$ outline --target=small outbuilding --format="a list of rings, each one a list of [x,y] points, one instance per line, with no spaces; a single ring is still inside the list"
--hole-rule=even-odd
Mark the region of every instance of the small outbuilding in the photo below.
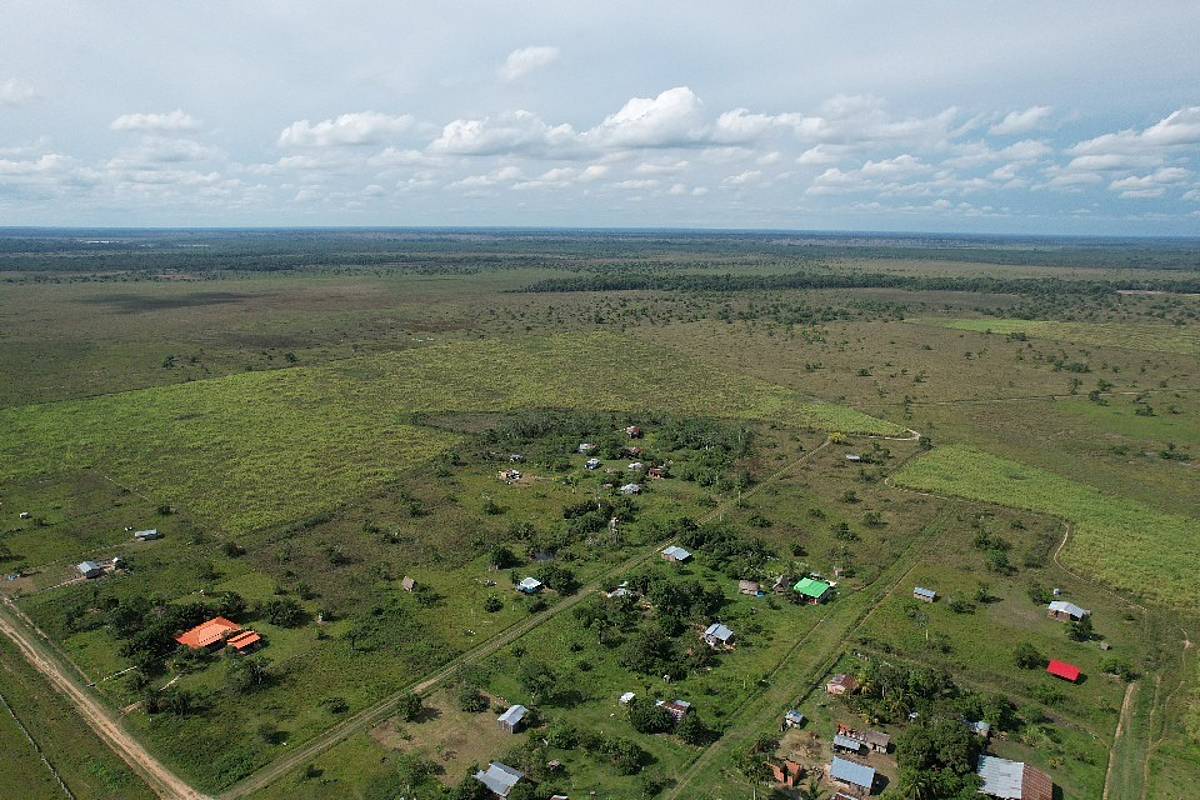
[[[835,696],[842,696],[853,694],[859,690],[859,683],[853,676],[846,674],[837,674],[830,679],[826,684],[826,691],[828,695]]]
[[[594,452],[599,448],[595,443],[585,443],[580,444],[577,449],[578,454],[588,455]]]
[[[760,584],[758,582],[749,580],[739,580],[738,588],[740,594],[748,596],[757,596],[761,594]]]
[[[586,460],[584,467],[588,470],[594,471],[600,467],[601,463],[600,459],[593,457]]]
[[[528,709],[522,705],[513,705],[497,718],[500,728],[511,734],[519,733],[524,725],[524,720],[528,713]]]
[[[852,753],[858,755],[862,755],[865,749],[865,745],[859,741],[840,733],[835,735],[832,746],[835,752]]]
[[[936,602],[938,595],[936,591],[923,587],[918,586],[913,588],[913,598],[920,601],[928,603],[932,603]]]
[[[76,565],[77,572],[84,578],[89,579],[100,577],[103,573],[103,568],[95,562],[91,561],[85,561]]]
[[[736,637],[734,631],[723,624],[719,623],[712,623],[704,632],[703,639],[711,648],[718,649],[731,647],[734,643]]]
[[[852,463],[858,463],[863,461],[862,455],[854,454],[845,454],[845,460]]]
[[[1069,622],[1076,622],[1091,615],[1091,611],[1080,607],[1072,603],[1065,601],[1051,601],[1047,607],[1047,616],[1058,621]]]
[[[1067,662],[1056,660],[1051,660],[1047,667],[1046,672],[1053,676],[1072,683],[1078,683],[1082,676],[1080,668]]]
[[[627,691],[620,696],[619,700],[619,704],[625,706],[629,705],[636,697],[635,693],[631,691]]]
[[[686,563],[692,559],[692,553],[684,548],[676,545],[672,545],[663,549],[661,552],[662,557],[669,562],[680,563]]]
[[[621,486],[619,489],[620,494],[628,496],[637,495],[642,491],[641,485],[636,483],[629,483]]]
[[[791,758],[774,758],[765,762],[771,771],[774,782],[784,788],[795,788],[805,772],[803,765]]]
[[[648,477],[652,479],[663,479],[667,477],[667,468],[664,466],[656,466],[648,469],[647,472]]]
[[[416,581],[411,576],[405,575],[401,582],[402,589],[407,592],[413,592],[416,588]]]
[[[526,776],[520,771],[498,762],[491,762],[486,770],[480,770],[475,773],[474,778],[481,783],[496,797],[507,798],[515,786]]]
[[[786,712],[782,720],[781,730],[785,730],[789,728],[798,728],[803,727],[806,723],[806,716],[797,710],[793,709]]]
[[[840,723],[837,726],[837,734],[855,740],[873,752],[886,754],[890,748],[890,736],[885,733],[869,730],[860,730],[844,724]]]
[[[637,426],[632,425],[625,428],[625,433],[629,439],[637,439],[642,438],[643,432],[641,428]]]
[[[517,587],[518,591],[528,595],[540,593],[544,589],[544,584],[538,579],[529,576],[521,580]]]
[[[691,704],[683,700],[676,699],[668,702],[660,700],[656,702],[656,706],[664,708],[672,717],[677,725],[691,710]]]
[[[142,542],[160,539],[164,536],[158,529],[148,529],[134,532],[133,537],[136,541]]]

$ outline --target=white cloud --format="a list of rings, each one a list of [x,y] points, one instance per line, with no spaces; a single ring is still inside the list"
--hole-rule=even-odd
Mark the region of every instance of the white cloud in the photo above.
[[[860,170],[861,175],[868,178],[892,179],[905,177],[932,170],[929,165],[923,163],[920,159],[909,154],[902,154],[891,159],[876,161],[867,161]]]
[[[1027,133],[1045,126],[1053,112],[1053,107],[1036,105],[1021,111],[1013,111],[1007,114],[1001,121],[990,128],[988,133],[998,136],[1017,135]]]
[[[413,126],[413,118],[406,114],[392,116],[371,111],[365,111],[345,114],[313,124],[307,119],[294,122],[280,133],[277,143],[283,147],[321,147],[376,144],[393,138],[408,131]]]
[[[536,115],[527,111],[519,110],[481,119],[457,119],[445,125],[441,133],[429,146],[430,151],[437,153],[480,156],[507,153],[545,154],[556,149],[570,150],[578,148],[578,136],[570,125],[549,126]]]
[[[796,159],[796,163],[805,166],[825,166],[838,163],[843,160],[849,155],[851,148],[839,145],[823,144],[818,144],[806,150]]]
[[[37,93],[32,85],[14,78],[9,78],[0,82],[0,106],[18,106],[29,102],[37,97]]]
[[[609,185],[615,188],[630,190],[643,190],[656,188],[660,182],[656,179],[630,179],[617,182]]]
[[[1153,125],[1141,131],[1131,129],[1105,134],[1078,143],[1068,150],[1074,156],[1123,154],[1133,156],[1162,155],[1167,149],[1182,146],[1200,144],[1200,106],[1192,106],[1178,109]]]
[[[447,188],[457,188],[476,189],[494,186],[498,184],[511,183],[520,179],[521,171],[517,166],[508,165],[497,169],[487,174],[471,175],[448,184]]]
[[[1120,192],[1120,197],[1124,199],[1141,199],[1162,197],[1165,193],[1167,186],[1180,183],[1189,179],[1192,174],[1189,170],[1176,167],[1161,168],[1153,173],[1142,176],[1130,176],[1112,181],[1109,185],[1110,190]]]
[[[681,159],[664,162],[643,162],[634,167],[633,172],[639,175],[653,175],[676,174],[688,168],[689,162]]]
[[[558,47],[550,46],[530,46],[515,50],[508,54],[504,64],[499,69],[500,76],[507,81],[515,81],[537,70],[545,67],[557,61],[561,55]]]
[[[763,178],[763,173],[759,170],[748,170],[739,174],[727,177],[721,183],[732,186],[745,186],[760,182]]]
[[[647,148],[692,145],[704,139],[705,127],[701,112],[702,102],[689,87],[682,86],[666,90],[653,98],[632,97],[621,109],[605,118],[600,124],[585,134],[588,140],[610,147],[643,147]]]
[[[132,113],[119,116],[110,124],[110,128],[115,131],[129,132],[170,133],[197,130],[200,126],[200,122],[179,108],[173,111],[162,113]]]

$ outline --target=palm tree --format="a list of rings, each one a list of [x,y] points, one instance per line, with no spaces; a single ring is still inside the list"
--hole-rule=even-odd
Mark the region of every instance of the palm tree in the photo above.
[[[800,788],[797,795],[798,800],[824,800],[825,796],[825,792],[820,786],[816,777],[812,777],[808,783]]]
[[[906,770],[901,773],[896,790],[897,800],[935,800],[937,789],[937,778],[932,772],[925,770]]]

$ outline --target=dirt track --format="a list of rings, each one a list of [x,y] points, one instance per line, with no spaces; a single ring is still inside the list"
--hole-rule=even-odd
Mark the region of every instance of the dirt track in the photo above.
[[[106,709],[77,684],[21,625],[13,622],[4,608],[0,608],[0,632],[14,642],[30,665],[47,678],[54,689],[67,696],[89,727],[117,753],[147,784],[158,795],[169,800],[208,800],[205,795],[198,793],[159,762],[116,722]]]

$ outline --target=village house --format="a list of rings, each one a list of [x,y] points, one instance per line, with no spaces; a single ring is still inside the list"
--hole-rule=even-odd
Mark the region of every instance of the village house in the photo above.
[[[739,593],[748,596],[757,596],[761,594],[759,582],[747,580],[739,580]]]
[[[675,545],[671,545],[662,550],[661,554],[664,560],[675,563],[685,563],[692,559],[692,554],[684,548]]]
[[[890,736],[884,733],[868,730],[858,730],[839,722],[837,729],[837,734],[854,740],[862,744],[873,752],[886,754],[890,747]]]
[[[498,479],[508,483],[512,483],[518,481],[522,478],[522,474],[519,470],[513,469],[506,469],[498,471]]]
[[[475,773],[474,778],[481,783],[496,797],[507,798],[513,788],[526,776],[520,771],[498,762],[491,762],[486,771],[480,770]]]
[[[855,454],[845,454],[845,460],[849,462],[856,463],[862,462],[862,456]]]
[[[835,696],[844,696],[850,694],[854,694],[859,688],[859,683],[854,677],[847,674],[839,674],[832,677],[826,684],[826,691],[828,695]]]
[[[1081,670],[1076,666],[1066,662],[1058,660],[1051,660],[1048,665],[1046,671],[1049,674],[1072,683],[1078,683],[1082,675]]]
[[[781,731],[791,728],[801,728],[806,722],[806,718],[802,713],[794,709],[786,712],[783,718],[781,726]]]
[[[407,592],[413,592],[416,588],[416,582],[412,577],[405,575],[401,582],[402,589]]]
[[[24,520],[29,520],[32,516],[30,512],[19,512],[19,519]]]
[[[625,428],[625,433],[629,439],[637,439],[642,438],[643,432],[641,428],[637,426],[632,425]]]
[[[968,721],[967,724],[970,729],[978,736],[986,740],[986,739],[990,738],[991,726],[988,722],[981,720],[977,721]]]
[[[832,584],[809,577],[803,577],[794,585],[793,590],[801,595],[805,602],[809,604],[819,604],[825,602],[829,597],[832,591]]]
[[[577,449],[578,454],[588,455],[596,451],[599,447],[595,444],[586,442],[580,444]]]
[[[928,603],[935,603],[938,597],[937,591],[930,589],[918,586],[913,589],[913,598],[920,601]]]
[[[643,448],[636,446],[628,446],[623,449],[623,454],[631,458],[640,458],[644,452]]]
[[[593,457],[586,460],[584,467],[588,470],[592,470],[593,471],[597,469],[601,466],[601,461],[597,458]]]
[[[148,529],[134,532],[133,537],[136,541],[143,542],[160,539],[164,535],[156,529]]]
[[[216,617],[191,629],[176,637],[176,641],[192,650],[212,650],[228,646],[240,653],[250,652],[262,644],[261,636],[255,631],[243,628],[238,624],[224,617]]]
[[[864,795],[872,794],[875,782],[876,774],[874,769],[862,764],[835,756],[830,765],[829,771],[831,781],[846,790]]]
[[[640,494],[642,487],[636,483],[628,483],[620,487],[619,490],[622,495],[630,496]]]
[[[83,578],[90,579],[100,577],[104,571],[100,565],[92,561],[85,561],[78,564],[76,568],[79,573]]]
[[[715,649],[721,649],[733,646],[735,639],[735,634],[731,629],[724,625],[719,623],[713,623],[705,630],[702,638],[709,646]]]
[[[663,466],[655,466],[647,470],[647,476],[652,479],[664,479],[667,475],[667,469]]]
[[[865,746],[862,742],[839,733],[834,736],[832,745],[834,752],[851,753],[862,756],[865,750]]]
[[[513,705],[496,719],[500,728],[511,734],[517,734],[523,727],[524,723],[524,719],[528,713],[528,709],[522,705]]]
[[[541,592],[544,586],[542,582],[537,579],[530,576],[521,580],[517,587],[518,591],[528,595],[532,595]]]
[[[620,696],[619,700],[619,704],[625,706],[629,705],[636,697],[635,693],[631,691],[627,691]]]
[[[645,468],[643,463],[639,461],[635,461],[628,464],[627,469],[631,471],[641,471]]]
[[[664,708],[672,717],[676,725],[691,711],[691,704],[686,701],[676,699],[668,702],[661,700],[656,701],[656,706]]]
[[[791,588],[793,581],[792,577],[782,574],[777,576],[772,585],[772,593],[779,595],[786,594]]]
[[[514,453],[509,455],[509,461],[513,463],[520,463],[524,462],[525,458],[523,454]]]
[[[774,782],[784,788],[795,788],[805,773],[804,766],[788,757],[769,760],[765,762],[771,771]]]
[[[1053,619],[1064,622],[1076,622],[1091,615],[1091,611],[1080,607],[1067,601],[1051,601],[1047,607],[1047,616]]]
[[[996,800],[1053,800],[1053,782],[1047,774],[1027,764],[982,754],[978,762],[977,773],[984,782],[979,792]]]

